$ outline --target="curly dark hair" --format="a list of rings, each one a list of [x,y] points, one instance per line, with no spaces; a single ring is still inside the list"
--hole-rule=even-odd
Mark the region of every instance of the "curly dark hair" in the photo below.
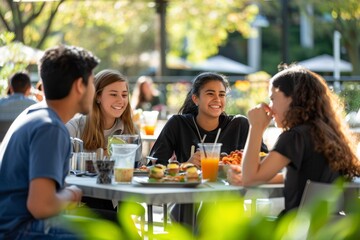
[[[327,85],[325,80],[319,75],[303,67],[293,64],[291,65],[283,65],[279,66],[281,71],[271,79],[272,86],[283,92],[287,97],[291,97],[292,101],[282,123],[285,130],[301,124],[306,124],[311,126],[311,132],[315,146],[315,150],[323,154],[328,161],[331,168],[335,171],[339,171],[346,177],[351,179],[356,176],[360,176],[360,163],[356,155],[355,147],[347,126],[342,117],[343,106],[337,95],[332,92]]]

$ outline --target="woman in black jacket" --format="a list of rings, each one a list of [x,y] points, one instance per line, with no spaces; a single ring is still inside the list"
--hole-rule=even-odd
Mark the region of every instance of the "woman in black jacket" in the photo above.
[[[231,151],[243,149],[246,142],[249,129],[248,119],[241,115],[229,116],[225,114],[226,98],[226,94],[230,89],[229,84],[225,76],[216,73],[206,72],[198,75],[193,81],[192,89],[189,92],[178,114],[170,118],[164,127],[151,150],[150,155],[159,159],[157,163],[167,165],[170,158],[176,157],[177,161],[181,163],[186,162],[192,163],[199,168],[201,167],[200,152],[198,149],[198,145],[204,138],[206,143],[213,143],[220,128],[221,128],[220,134],[217,142],[222,143],[221,152],[231,153]],[[171,210],[172,219],[179,222],[183,221],[183,215],[180,207],[177,203]],[[267,146],[262,142],[260,151],[268,152]]]
[[[200,153],[198,149],[198,145],[206,134],[204,143],[214,143],[219,128],[222,128],[217,142],[222,143],[221,152],[231,153],[231,151],[243,149],[245,145],[249,128],[249,124],[247,118],[241,115],[229,116],[224,112],[226,104],[226,95],[230,88],[226,77],[220,74],[209,72],[205,72],[197,76],[193,81],[192,89],[189,92],[178,114],[171,117],[165,125],[151,150],[150,155],[159,159],[157,163],[167,165],[169,159],[175,156],[179,163],[190,162],[199,167],[201,166],[200,157]],[[269,152],[266,146],[263,142],[260,150],[264,152]]]

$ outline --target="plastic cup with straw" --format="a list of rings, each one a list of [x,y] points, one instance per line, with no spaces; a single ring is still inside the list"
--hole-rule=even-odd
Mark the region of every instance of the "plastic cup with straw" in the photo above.
[[[218,139],[221,132],[221,128],[219,128],[217,133],[213,147],[212,152],[214,152],[216,144],[217,144]]]
[[[204,134],[203,139],[202,138],[201,143],[205,157],[206,158],[207,158],[207,154],[204,146],[204,142],[206,138],[206,136],[208,135]]]
[[[207,180],[211,182],[215,182],[217,181],[218,169],[220,154],[221,147],[222,143],[217,143],[217,139],[218,139],[220,133],[220,129],[219,129],[215,142],[216,143],[204,143],[198,144],[202,147],[200,152],[201,156],[201,162],[202,176],[203,180]]]

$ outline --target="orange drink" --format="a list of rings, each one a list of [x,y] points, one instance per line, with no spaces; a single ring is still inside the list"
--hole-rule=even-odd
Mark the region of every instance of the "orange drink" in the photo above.
[[[200,155],[201,161],[202,179],[205,180],[205,179],[211,182],[217,182],[220,154],[222,144],[220,143],[199,143]]]
[[[154,132],[156,127],[158,115],[159,115],[159,111],[143,111],[142,116],[143,114],[143,118],[144,130],[146,135],[154,135]]]
[[[144,126],[144,130],[146,135],[154,135],[155,127],[156,126]]]
[[[217,180],[218,172],[219,158],[205,158],[201,160],[202,177],[203,179],[207,179],[211,182],[216,182]]]

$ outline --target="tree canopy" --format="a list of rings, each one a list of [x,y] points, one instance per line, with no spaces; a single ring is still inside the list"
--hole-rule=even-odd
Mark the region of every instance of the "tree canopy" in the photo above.
[[[134,75],[139,73],[146,65],[141,54],[154,52],[156,28],[156,15],[155,2],[145,0],[127,1],[122,0],[116,1],[85,1],[63,0],[56,2],[48,2],[16,3],[11,0],[0,0],[1,4],[0,15],[1,20],[0,29],[5,29],[15,33],[16,39],[28,45],[43,49],[58,43],[62,43],[81,46],[91,50],[102,59],[101,67],[115,67],[122,70],[125,74]],[[257,13],[257,7],[253,5],[246,5],[247,1],[229,0],[200,0],[188,1],[170,0],[167,6],[167,51],[170,55],[186,57],[193,61],[198,61],[217,53],[218,47],[226,42],[229,32],[239,31],[245,36],[250,35],[250,22]]]
[[[0,31],[15,32],[15,40],[22,42],[32,47],[44,49],[55,44],[62,43],[82,46],[94,52],[102,61],[100,67],[110,67],[119,69],[128,75],[138,75],[155,59],[147,57],[154,53],[156,36],[156,1],[144,0],[84,0],[80,1],[72,0],[62,0],[51,2],[13,2],[13,0],[0,0]],[[232,32],[238,32],[245,38],[251,35],[251,23],[259,11],[257,5],[264,9],[269,5],[273,5],[273,12],[274,22],[279,21],[280,16],[279,11],[280,1],[270,1],[258,0],[258,5],[250,4],[244,0],[194,0],[190,1],[168,0],[167,5],[166,27],[167,35],[167,56],[183,57],[194,62],[202,60],[217,53],[220,46],[224,45]],[[355,75],[359,73],[360,23],[359,19],[360,11],[360,2],[356,0],[337,0],[324,2],[312,0],[303,1],[293,0],[290,5],[310,3],[314,4],[317,13],[330,14],[334,26],[330,30],[337,29],[342,35],[342,41],[347,51],[348,56],[353,65]],[[273,44],[277,44],[274,40]]]

